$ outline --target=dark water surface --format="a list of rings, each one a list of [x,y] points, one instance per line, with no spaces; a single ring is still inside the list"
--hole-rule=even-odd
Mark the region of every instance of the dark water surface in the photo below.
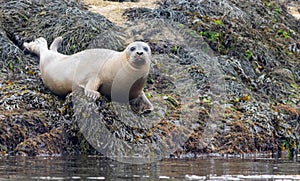
[[[0,160],[0,181],[5,180],[300,180],[300,162],[280,159],[227,159],[211,157],[192,159],[169,159],[149,164],[137,165],[121,163],[102,157],[2,157]]]

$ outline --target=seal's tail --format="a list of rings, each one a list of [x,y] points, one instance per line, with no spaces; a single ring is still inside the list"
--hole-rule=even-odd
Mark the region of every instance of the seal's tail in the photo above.
[[[47,42],[45,38],[41,37],[33,41],[28,43],[26,42],[23,43],[23,46],[28,50],[33,53],[36,53],[34,54],[40,55],[40,52],[41,48],[45,48],[48,49]]]
[[[56,38],[55,38],[51,45],[50,46],[50,50],[57,52],[57,50],[60,46],[62,42],[62,37],[61,36]]]

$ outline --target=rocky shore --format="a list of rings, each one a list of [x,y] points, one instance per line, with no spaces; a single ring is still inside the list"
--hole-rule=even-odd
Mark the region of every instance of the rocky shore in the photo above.
[[[7,1],[0,1],[0,66],[0,154],[5,155],[44,155],[99,154],[105,149],[95,146],[96,142],[105,138],[110,141],[113,148],[127,152],[127,143],[164,156],[172,155],[217,153],[222,154],[253,154],[262,153],[278,155],[285,153],[291,157],[299,150],[300,118],[300,21],[290,14],[287,7],[274,1],[261,0],[256,2],[231,0],[213,1],[162,0],[150,7],[132,7],[121,11],[122,17],[110,19],[100,14],[95,8],[77,1],[57,0],[37,1],[33,0]],[[42,83],[38,66],[38,57],[26,52],[22,46],[23,42],[43,36],[50,42],[58,36],[64,37],[60,53],[71,54],[89,48],[106,48],[120,51],[133,40],[141,40],[148,43],[158,64],[153,66],[145,88],[147,95],[156,106],[155,112],[147,116],[138,118],[130,112],[125,116],[114,109],[112,103],[105,98],[92,102],[76,91],[65,98],[60,98],[50,92]],[[114,136],[103,137],[103,128]],[[146,120],[144,124],[136,123],[139,119]],[[92,127],[94,132],[84,132]],[[118,151],[112,156],[120,156]],[[125,117],[133,119],[124,120]],[[90,139],[91,135],[96,138]]]

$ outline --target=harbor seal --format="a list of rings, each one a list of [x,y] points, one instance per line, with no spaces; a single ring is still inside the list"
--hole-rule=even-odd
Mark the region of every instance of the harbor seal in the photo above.
[[[134,42],[128,45],[124,51],[120,52],[108,49],[89,49],[70,55],[65,55],[58,52],[57,50],[62,41],[62,37],[59,37],[54,40],[49,49],[45,38],[41,37],[29,43],[26,42],[22,45],[29,51],[39,56],[40,61],[39,64],[43,83],[55,94],[61,96],[65,96],[74,90],[79,87],[83,88],[85,95],[94,99],[95,100],[100,97],[100,93],[113,101],[124,102],[128,102],[131,106],[135,106],[134,110],[140,113],[147,113],[153,111],[153,106],[152,105],[145,95],[143,88],[150,70],[151,60],[151,50],[147,43],[139,41]]]

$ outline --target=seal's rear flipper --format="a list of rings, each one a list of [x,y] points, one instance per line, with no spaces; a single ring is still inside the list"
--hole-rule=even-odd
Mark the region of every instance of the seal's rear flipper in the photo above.
[[[40,50],[41,48],[45,48],[48,49],[47,44],[46,38],[45,40],[43,37],[41,37],[39,38],[34,41],[28,43],[26,42],[23,43],[23,45],[26,49],[35,54],[40,55]]]
[[[55,38],[51,45],[50,46],[50,50],[57,52],[57,50],[61,45],[62,41],[62,37],[61,36],[56,38]]]

